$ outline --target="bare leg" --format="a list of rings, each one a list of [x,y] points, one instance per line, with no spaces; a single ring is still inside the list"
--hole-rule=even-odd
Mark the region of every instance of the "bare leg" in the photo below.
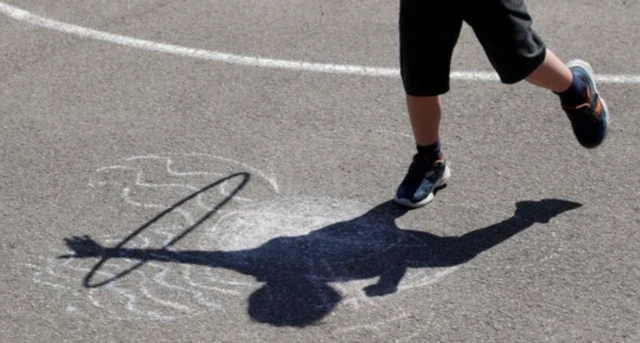
[[[436,142],[439,138],[439,127],[442,113],[441,106],[441,100],[440,96],[433,96],[419,97],[407,95],[406,100],[407,106],[416,144],[422,146],[427,146]]]
[[[553,91],[557,93],[563,92],[569,88],[573,80],[573,76],[569,68],[551,51],[547,49],[546,57],[543,63],[530,75],[525,79],[530,83]]]
[[[441,96],[413,96],[407,95],[406,100],[410,119],[416,144],[422,146],[427,146],[436,142],[439,138],[439,128],[442,114],[441,101]],[[569,88],[573,79],[573,75],[567,66],[551,51],[547,50],[546,58],[542,64],[530,75],[525,79],[529,82],[537,86],[551,90],[557,93],[563,92]]]
[[[609,116],[606,104],[597,91],[593,71],[589,63],[581,60],[575,60],[569,63],[571,70],[555,55],[547,49],[547,54],[543,63],[530,75],[526,79],[529,83],[549,89],[559,95],[562,106],[571,121],[573,131],[580,144],[587,148],[594,148],[600,145],[606,137],[609,124]]]
[[[405,177],[396,191],[395,202],[403,206],[414,208],[426,205],[433,199],[435,189],[444,185],[449,178],[450,172],[444,161],[439,142],[439,129],[442,113],[440,96],[413,96],[407,95],[406,102],[418,152],[414,158]],[[384,285],[394,280],[394,273],[383,277],[377,285],[367,287],[365,290],[369,296],[392,291],[394,290]]]

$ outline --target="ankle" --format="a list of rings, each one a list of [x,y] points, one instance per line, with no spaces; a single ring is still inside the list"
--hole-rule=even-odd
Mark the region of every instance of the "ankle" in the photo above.
[[[579,76],[573,73],[573,79],[571,84],[567,90],[560,92],[553,92],[559,96],[562,106],[569,107],[574,107],[585,103],[588,99],[588,87],[585,81]]]
[[[419,155],[423,157],[428,161],[432,163],[436,162],[440,160],[444,160],[444,155],[442,151],[442,146],[440,140],[438,140],[434,143],[426,146],[417,145],[417,150]]]

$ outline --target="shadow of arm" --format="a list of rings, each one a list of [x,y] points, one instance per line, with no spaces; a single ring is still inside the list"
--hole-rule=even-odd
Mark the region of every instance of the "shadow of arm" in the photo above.
[[[512,217],[501,222],[466,234],[459,238],[456,250],[460,252],[462,256],[468,259],[505,241],[515,235],[537,223],[547,223],[553,218],[565,212],[578,208],[583,205],[577,203],[563,200],[553,199],[545,199],[540,201],[524,201],[516,203],[516,211]]]
[[[117,248],[106,248],[98,243],[87,235],[80,237],[65,238],[65,243],[69,249],[73,251],[73,254],[59,256],[59,258],[121,258],[144,261],[166,262],[188,264],[201,265],[213,267],[222,267],[235,269],[238,260],[233,252],[210,251],[175,251],[164,249],[139,249]]]

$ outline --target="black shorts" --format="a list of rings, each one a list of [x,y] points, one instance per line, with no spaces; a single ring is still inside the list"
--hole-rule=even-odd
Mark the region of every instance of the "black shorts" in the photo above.
[[[532,21],[523,0],[401,0],[399,24],[400,38],[400,59],[402,80],[406,93],[415,96],[433,96],[446,93],[449,89],[449,78],[452,53],[458,39],[464,21],[473,29],[492,65],[499,75],[502,82],[508,84],[519,82],[528,76],[544,61],[546,50],[543,42],[531,27]]]

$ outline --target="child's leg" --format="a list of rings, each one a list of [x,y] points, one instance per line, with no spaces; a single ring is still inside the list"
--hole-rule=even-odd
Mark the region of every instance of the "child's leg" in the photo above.
[[[416,96],[406,95],[406,102],[415,141],[418,146],[429,146],[439,141],[439,129],[442,112],[441,105],[441,96]]]
[[[605,102],[598,94],[592,69],[590,65],[583,61],[575,61],[569,62],[569,66],[565,65],[555,54],[547,50],[544,62],[525,79],[535,85],[551,90],[559,96],[564,110],[570,119],[575,136],[581,145],[588,148],[594,148],[601,144],[607,135],[609,118],[608,110]]]
[[[401,74],[406,97],[406,103],[414,135],[415,141],[419,151],[423,157],[439,157],[439,126],[442,113],[441,109],[440,96],[449,90],[450,84],[449,80],[451,57],[462,27],[462,19],[459,13],[452,5],[441,1],[401,0],[399,25],[400,37],[400,58]],[[421,150],[427,150],[429,156],[425,156]]]
[[[550,90],[557,93],[564,92],[570,87],[573,80],[573,75],[569,68],[551,51],[547,49],[544,62],[526,78],[527,81],[533,84]]]
[[[547,50],[542,40],[531,27],[532,21],[523,0],[503,0],[481,1],[467,0],[464,4],[462,12],[463,19],[473,28],[489,59],[504,83],[511,84],[525,79],[534,84],[551,90],[560,96],[561,103],[571,122],[574,133],[581,145],[592,149],[602,143],[608,130],[608,111],[605,103],[598,94],[595,82],[595,76],[590,65],[583,61],[572,61],[566,66],[552,52]]]
[[[442,113],[441,109],[440,96],[449,90],[449,78],[451,57],[462,27],[462,18],[451,2],[445,1],[400,0],[400,54],[401,74],[406,97],[407,107],[418,151],[415,155],[407,173],[396,191],[395,201],[403,206],[414,207],[423,206],[432,200],[434,190],[445,183],[449,176],[449,171],[443,160],[439,138],[439,126]]]

